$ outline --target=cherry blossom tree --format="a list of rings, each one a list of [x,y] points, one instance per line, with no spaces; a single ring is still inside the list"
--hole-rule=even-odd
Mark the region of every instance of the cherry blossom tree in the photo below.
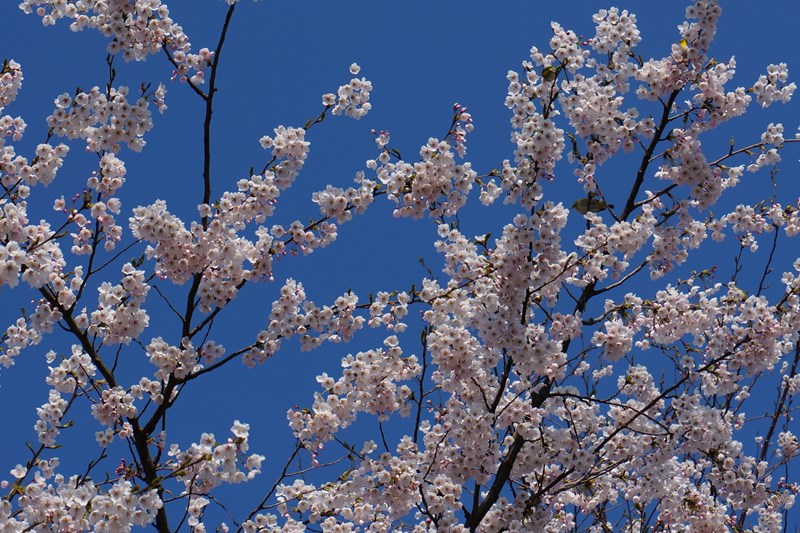
[[[9,114],[23,82],[23,66],[8,57],[0,73],[0,281],[4,298],[22,291],[30,302],[3,332],[0,356],[6,379],[21,356],[47,358],[49,395],[34,416],[35,441],[1,482],[0,531],[128,531],[140,525],[159,530],[290,531],[782,531],[795,498],[798,441],[792,429],[795,397],[800,391],[800,259],[780,269],[775,251],[790,249],[800,229],[800,201],[778,198],[771,190],[727,212],[718,207],[752,173],[775,175],[783,150],[796,141],[776,122],[741,134],[720,152],[702,146],[715,129],[757,106],[788,103],[794,90],[786,64],[771,64],[756,81],[733,88],[736,61],[716,59],[710,52],[721,10],[717,0],[696,0],[661,57],[646,59],[637,52],[640,36],[635,15],[612,7],[594,14],[595,34],[584,38],[554,22],[550,39],[507,76],[513,157],[481,172],[465,159],[473,117],[457,103],[445,136],[431,139],[410,159],[403,158],[387,131],[374,131],[376,151],[350,187],[326,186],[311,196],[319,211],[311,221],[280,225],[274,210],[303,169],[311,149],[308,133],[339,115],[359,120],[370,111],[371,83],[351,64],[349,82],[321,98],[321,110],[304,125],[278,126],[259,140],[267,155],[231,190],[213,194],[211,123],[218,94],[217,75],[238,3],[230,0],[215,47],[196,50],[161,0],[23,0],[20,8],[48,25],[67,24],[75,31],[98,31],[107,39],[108,84],[60,94],[47,121],[49,134],[32,155],[15,152],[27,123]],[[327,345],[341,356],[340,374],[319,373],[314,398],[288,412],[288,427],[274,434],[297,443],[283,460],[250,448],[250,424],[235,420],[228,435],[215,436],[197,420],[196,442],[186,446],[172,439],[167,416],[192,388],[202,388],[209,374],[236,365],[261,369],[294,338],[303,351]],[[387,286],[345,293],[329,303],[316,305],[280,258],[307,255],[327,246],[377,202],[390,202],[395,216],[435,221],[442,268],[408,287]],[[166,112],[167,88],[203,102],[203,178],[189,195],[197,214],[187,223],[163,200],[140,206],[125,205],[126,157],[145,148],[154,108]],[[258,283],[273,291],[267,321],[259,331],[237,331],[238,346],[216,342],[215,321]],[[47,221],[30,218],[76,148],[94,155],[94,171],[73,199],[57,198]],[[155,56],[167,65],[163,78],[132,89],[115,83],[117,68]],[[94,433],[98,451],[86,465],[62,464],[62,438],[67,431]],[[458,215],[466,205],[487,213],[511,213],[498,235],[464,233]],[[241,484],[251,511],[213,522],[224,485]],[[708,261],[714,241],[730,242],[737,269],[724,280]],[[577,178],[586,198],[554,198],[552,183]],[[738,267],[754,251],[766,257],[762,275],[747,279]],[[155,336],[152,317],[177,316],[179,328]],[[379,340],[372,349],[348,353],[346,342],[367,334]],[[351,431],[361,418],[381,422],[374,435]],[[582,229],[571,242],[563,238],[568,221],[578,219]],[[37,348],[50,337],[62,347],[42,353]],[[262,469],[278,476],[263,482]]]

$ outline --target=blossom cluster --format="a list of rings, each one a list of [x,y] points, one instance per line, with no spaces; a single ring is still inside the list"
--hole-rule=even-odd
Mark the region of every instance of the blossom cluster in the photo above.
[[[288,518],[283,531],[293,531],[305,522],[318,523],[327,530],[353,530],[353,526],[389,527],[413,508],[413,502],[419,490],[425,491],[431,506],[436,509],[442,509],[447,506],[437,504],[439,500],[446,499],[453,503],[457,501],[459,489],[457,485],[447,483],[444,479],[436,478],[429,484],[423,483],[419,471],[420,461],[424,456],[409,439],[405,438],[397,446],[396,455],[388,453],[376,454],[376,443],[369,441],[363,444],[359,454],[362,458],[357,467],[351,470],[341,483],[324,485],[319,487],[302,480],[279,486],[277,492],[278,510]],[[254,528],[275,519],[268,515],[261,515],[248,528]],[[325,517],[332,512],[341,516],[342,520],[333,516]],[[442,524],[448,523],[444,518]],[[451,519],[454,526],[457,522]]]
[[[29,194],[29,186],[40,184],[47,186],[53,181],[58,171],[62,166],[64,158],[70,149],[66,145],[60,144],[54,147],[49,144],[43,143],[37,146],[34,159],[30,163],[27,158],[17,155],[12,146],[2,146],[2,153],[3,167],[0,176],[0,183],[10,189],[16,187],[20,196],[25,197]]]
[[[45,26],[52,25],[62,18],[71,19],[70,30],[77,32],[88,28],[93,29],[112,39],[107,48],[109,54],[121,53],[126,61],[143,61],[150,55],[160,52],[165,43],[172,54],[176,67],[175,76],[184,81],[200,84],[204,82],[204,69],[210,65],[214,53],[202,48],[198,53],[192,53],[188,37],[180,26],[170,18],[169,8],[159,0],[136,0],[132,2],[100,1],[88,1],[66,2],[59,0],[23,0],[19,6],[26,14],[35,12]]]
[[[23,78],[20,64],[12,60],[4,63],[0,73],[0,113],[2,113],[5,107],[14,101],[21,87]],[[15,141],[20,141],[27,125],[21,117],[13,117],[9,115],[0,115],[0,152],[3,156],[4,164],[5,162],[6,152],[5,143],[7,137],[11,137]]]
[[[138,338],[148,325],[149,317],[146,311],[142,308],[150,288],[144,279],[144,272],[136,269],[129,263],[123,265],[122,272],[123,276],[119,285],[113,285],[105,281],[98,289],[98,302],[97,309],[90,314],[89,320],[88,333],[102,338],[105,344],[129,343],[133,338]]]
[[[245,260],[255,265],[261,258],[263,250],[245,238],[237,235],[235,230],[220,219],[215,219],[205,228],[195,221],[188,230],[182,221],[167,210],[165,202],[160,200],[146,207],[139,206],[133,210],[134,216],[129,219],[131,230],[136,237],[155,244],[147,248],[148,256],[157,260],[156,273],[161,277],[181,285],[194,275],[202,274],[202,282],[199,288],[202,309],[208,310],[216,306],[222,306],[235,297],[240,283],[251,275],[244,265]]]
[[[176,443],[171,446],[168,453],[171,458],[171,466],[177,477],[185,487],[184,494],[193,500],[200,494],[207,494],[214,488],[223,483],[235,484],[250,480],[260,473],[261,464],[266,457],[253,453],[248,455],[249,447],[249,425],[236,420],[230,429],[232,436],[222,443],[218,442],[213,434],[207,433],[202,434],[199,443],[194,443],[183,451]],[[194,503],[197,511],[189,513],[195,519],[193,525],[199,522],[197,519],[203,506],[202,501]]]
[[[339,224],[352,220],[353,214],[363,214],[374,199],[375,184],[369,180],[363,179],[358,188],[350,187],[346,189],[329,185],[324,190],[313,193],[312,201],[319,205],[320,212],[324,217],[333,219]]]
[[[243,361],[249,366],[264,362],[281,348],[282,342],[296,336],[300,336],[301,350],[306,351],[313,350],[325,342],[337,343],[349,341],[356,332],[364,326],[365,318],[357,315],[358,297],[350,291],[335,300],[334,305],[318,307],[313,301],[308,300],[302,284],[290,278],[286,280],[280,291],[280,298],[273,301],[267,327],[258,333],[255,344],[244,356]]]
[[[46,380],[47,384],[51,386],[57,391],[65,393],[74,393],[79,390],[85,390],[96,373],[96,368],[87,354],[82,352],[80,346],[74,345],[72,348],[72,353],[69,357],[65,357],[57,367],[50,367],[50,374]],[[55,360],[55,353],[50,352],[49,357]]]
[[[421,369],[415,356],[404,358],[396,336],[390,336],[384,340],[385,349],[371,350],[342,358],[343,375],[337,381],[325,373],[317,377],[317,381],[327,394],[316,393],[312,410],[290,410],[288,416],[292,429],[307,449],[320,449],[338,431],[351,425],[360,411],[377,416],[379,420],[387,420],[391,414],[398,411],[406,417],[410,412],[411,389],[406,385],[397,386],[397,382],[406,381],[418,375]]]
[[[54,324],[63,318],[60,312],[52,307],[47,301],[40,300],[33,314],[28,317],[20,317],[6,329],[3,336],[4,352],[0,357],[0,364],[8,368],[14,364],[14,358],[26,348],[40,343],[44,335],[51,332]]]
[[[56,108],[46,121],[55,135],[70,139],[81,138],[86,140],[88,151],[118,153],[123,142],[132,150],[139,151],[146,145],[143,136],[153,127],[148,100],[141,96],[133,105],[128,100],[129,89],[124,86],[117,88],[109,88],[107,92],[102,91],[96,86],[86,92],[80,91],[73,97],[66,93],[59,96],[55,101]]]
[[[761,75],[752,88],[752,92],[756,95],[757,100],[763,107],[767,107],[776,102],[787,103],[791,98],[797,85],[794,82],[788,83],[788,68],[786,63],[781,63],[776,65],[772,64],[768,66],[766,75]]]
[[[370,81],[363,77],[361,78],[354,78],[346,85],[340,86],[336,95],[329,93],[322,96],[322,103],[327,107],[332,107],[331,111],[333,115],[339,115],[343,114],[357,120],[367,115],[371,108],[371,104],[369,102],[372,85]],[[361,70],[359,64],[353,63],[349,69],[350,73],[354,76],[358,74]]]
[[[19,501],[20,513],[11,514],[11,503],[5,499],[0,505],[0,519],[7,531],[18,532],[28,531],[32,528],[71,531],[114,531],[129,532],[134,526],[145,527],[155,521],[156,514],[163,506],[163,502],[158,496],[156,489],[143,490],[124,478],[117,480],[106,490],[100,485],[76,475],[66,478],[59,474],[53,475],[51,467],[44,462],[34,481],[26,485],[24,494]]]
[[[284,190],[290,186],[301,170],[308,155],[310,144],[305,138],[306,129],[280,126],[274,129],[274,136],[264,136],[259,140],[263,149],[271,149],[274,160],[284,160],[274,166],[275,184],[280,190]]]
[[[119,422],[124,418],[131,418],[136,415],[137,409],[134,405],[134,399],[132,395],[119,386],[102,390],[100,401],[92,406],[92,415],[103,425],[110,426]]]
[[[413,163],[402,161],[392,162],[388,151],[383,151],[378,158],[367,162],[367,167],[375,172],[377,181],[385,186],[388,199],[393,201],[399,206],[394,212],[395,217],[410,217],[417,219],[427,215],[432,218],[455,215],[459,209],[465,205],[467,196],[477,178],[477,174],[472,168],[470,163],[457,164],[450,143],[432,138],[419,150],[420,161]]]

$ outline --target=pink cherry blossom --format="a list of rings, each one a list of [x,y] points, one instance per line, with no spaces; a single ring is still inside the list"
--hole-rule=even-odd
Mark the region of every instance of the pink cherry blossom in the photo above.
[[[799,486],[795,473],[800,452],[792,403],[800,391],[800,259],[787,258],[800,231],[800,203],[777,186],[799,140],[774,120],[718,141],[751,107],[790,103],[795,88],[786,63],[770,64],[755,82],[738,85],[736,59],[717,56],[714,41],[722,11],[718,0],[694,0],[670,41],[652,45],[647,59],[636,15],[614,7],[597,11],[587,36],[555,22],[518,69],[506,72],[503,102],[509,113],[508,152],[487,165],[484,156],[472,162],[476,108],[454,103],[442,131],[410,141],[377,126],[364,132],[371,155],[349,185],[332,176],[311,183],[311,138],[336,115],[362,120],[372,109],[373,84],[353,62],[346,80],[302,126],[262,126],[260,161],[228,165],[221,175],[213,118],[221,98],[236,98],[236,88],[218,78],[240,2],[226,0],[224,21],[214,48],[194,48],[162,0],[23,0],[19,7],[49,26],[66,19],[72,31],[97,30],[106,41],[108,81],[55,94],[44,141],[24,144],[27,122],[8,113],[23,88],[22,65],[6,59],[0,77],[0,287],[25,299],[0,334],[0,363],[8,373],[44,354],[47,395],[38,401],[25,457],[13,457],[0,484],[0,531],[128,531],[139,528],[239,531],[728,531],[781,531],[789,527]],[[332,275],[324,268],[309,274],[303,265],[358,224],[370,224],[381,211],[424,224],[437,255],[408,286],[356,287],[320,297],[317,287]],[[172,178],[157,168],[144,179],[134,157],[156,125],[149,105],[166,112],[166,80],[184,82],[174,91],[201,102],[198,189],[181,190],[185,204],[149,196],[128,212],[127,191]],[[286,411],[286,426],[264,428],[261,419],[226,418],[223,438],[191,398],[241,397],[237,372],[273,372],[286,362],[314,366],[314,394]],[[165,55],[162,77],[135,90],[117,83],[117,60],[148,62]],[[297,213],[291,195],[302,188],[314,205],[311,218]],[[333,365],[307,354],[324,346],[338,357]],[[225,500],[244,482],[246,499],[227,509]],[[84,445],[79,466],[61,448]],[[260,450],[264,435],[291,445]],[[263,390],[264,410],[274,410],[274,390]],[[70,154],[75,145],[88,152],[89,166]],[[570,210],[569,188],[586,199]],[[245,299],[247,321],[230,312]],[[188,439],[174,427],[197,428]],[[400,145],[417,142],[411,156]]]

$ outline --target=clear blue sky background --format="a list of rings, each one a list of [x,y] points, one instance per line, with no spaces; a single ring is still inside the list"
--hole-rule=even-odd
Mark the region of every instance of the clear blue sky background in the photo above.
[[[269,159],[257,140],[278,125],[300,126],[321,110],[320,96],[350,79],[346,68],[355,60],[374,85],[372,113],[359,122],[341,118],[330,119],[310,131],[311,155],[295,187],[283,196],[273,222],[287,224],[317,215],[309,195],[329,183],[346,188],[366,161],[378,154],[369,129],[390,129],[393,143],[410,161],[430,136],[443,137],[450,123],[453,102],[468,106],[477,127],[468,140],[468,158],[482,175],[512,156],[508,110],[504,106],[508,69],[519,70],[532,45],[546,49],[552,19],[586,37],[593,35],[592,13],[613,5],[636,12],[643,40],[637,51],[645,57],[663,57],[677,38],[686,2],[622,2],[436,1],[279,2],[271,0],[239,5],[223,54],[214,124],[213,195],[235,188],[235,182]],[[429,221],[392,220],[390,204],[382,200],[364,216],[340,228],[338,242],[307,257],[287,258],[276,264],[276,284],[249,286],[218,321],[216,338],[231,350],[245,344],[262,328],[279,285],[288,276],[302,281],[310,298],[324,305],[351,287],[364,298],[370,291],[406,289],[425,275],[416,258],[423,255],[434,268],[439,262],[432,248],[436,226]],[[263,488],[270,485],[293,443],[284,413],[293,405],[311,405],[315,375],[324,370],[336,375],[341,355],[376,346],[378,337],[367,334],[350,345],[328,345],[313,353],[302,353],[292,341],[275,358],[251,371],[237,362],[191,386],[168,420],[171,439],[185,447],[207,430],[224,439],[234,418],[251,423],[252,449],[267,456],[263,475],[250,484],[249,497],[227,502],[233,509],[249,508]],[[26,16],[9,1],[0,8],[0,55],[22,63],[25,79],[19,99],[4,112],[24,117],[29,129],[17,152],[29,155],[46,134],[45,120],[58,94],[105,83],[105,39],[93,30],[73,35],[64,23],[44,29],[36,16]],[[167,81],[169,111],[156,119],[143,154],[121,153],[129,172],[122,192],[124,221],[133,207],[161,198],[185,221],[194,216],[201,198],[202,104],[184,85]],[[737,56],[737,85],[750,86],[770,63],[787,62],[795,80],[800,70],[796,23],[800,18],[800,3],[784,2],[726,2],[712,54],[721,61]],[[52,348],[66,354],[68,346],[54,337],[24,353],[16,367],[0,371],[0,405],[4,405],[0,449],[0,479],[26,456],[23,440],[34,440],[35,408],[47,400],[44,353]],[[170,2],[172,17],[183,26],[195,48],[214,48],[227,5],[219,0]],[[727,125],[714,138],[722,151],[734,133],[739,144],[756,140],[768,122],[784,122],[786,138],[792,137],[800,120],[800,106],[794,104],[753,111],[746,118]],[[64,168],[48,191],[35,190],[33,198],[44,198],[37,212],[46,217],[53,198],[81,191],[95,159],[83,153],[82,143],[73,142]],[[163,82],[171,70],[162,54],[144,63],[118,63],[118,83],[137,88],[141,81]],[[97,454],[93,434],[98,424],[81,416],[78,426],[63,433],[63,461]],[[462,218],[466,234],[495,233],[509,219],[507,210],[467,211]],[[786,204],[797,200],[798,148],[785,150],[778,194]],[[558,178],[547,191],[548,198],[569,205],[582,192],[565,163]],[[19,306],[30,300],[29,292],[2,289],[2,327],[16,319]],[[162,334],[171,344],[179,342],[177,323],[169,315],[155,313],[145,339]],[[762,192],[770,183],[767,172],[745,176],[743,185],[725,205],[748,200],[748,191]],[[619,179],[622,187],[630,183],[633,166],[615,166],[600,172],[600,179]],[[123,350],[122,362],[141,369],[141,351],[133,345]],[[417,329],[402,337],[406,354],[419,351]],[[783,264],[794,258],[791,241],[784,241]],[[368,420],[352,440],[362,438],[377,425]],[[583,222],[576,216],[569,235],[579,232]],[[726,254],[717,266],[730,269],[732,258]],[[760,260],[751,262],[750,276],[760,273]]]

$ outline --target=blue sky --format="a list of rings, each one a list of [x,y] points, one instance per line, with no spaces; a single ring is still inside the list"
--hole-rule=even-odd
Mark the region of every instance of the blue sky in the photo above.
[[[645,57],[661,57],[678,38],[676,27],[683,19],[684,2],[605,2],[578,0],[569,3],[510,1],[485,2],[427,1],[289,2],[267,1],[239,5],[223,54],[214,124],[213,195],[232,189],[252,165],[259,169],[268,158],[257,140],[278,125],[300,126],[321,111],[320,97],[348,80],[348,65],[356,61],[373,84],[372,112],[359,122],[331,117],[310,132],[311,155],[294,188],[283,196],[273,221],[287,225],[294,219],[306,220],[317,213],[309,195],[329,183],[346,188],[367,160],[378,155],[369,130],[391,130],[393,144],[410,160],[430,136],[443,137],[449,126],[454,102],[467,106],[477,126],[468,141],[468,158],[482,175],[512,156],[508,110],[504,106],[508,69],[519,70],[532,45],[546,48],[552,19],[584,36],[593,34],[592,13],[611,4],[636,13],[643,41],[637,50]],[[407,289],[426,274],[416,259],[422,255],[434,269],[440,262],[433,249],[436,226],[429,221],[392,220],[391,206],[382,200],[364,216],[340,227],[338,242],[307,257],[286,258],[276,267],[276,284],[248,287],[218,321],[217,334],[221,343],[234,348],[262,328],[280,281],[288,276],[303,281],[310,298],[323,305],[350,288],[365,298],[369,291]],[[376,337],[366,333],[350,346],[334,345],[303,354],[290,342],[275,358],[251,371],[237,362],[191,388],[169,419],[170,436],[185,446],[209,430],[224,439],[234,418],[251,423],[252,449],[268,456],[264,474],[249,488],[269,487],[292,442],[285,415],[288,407],[310,404],[316,373],[335,373],[342,355],[376,346]],[[71,33],[65,24],[43,29],[38,18],[17,11],[11,2],[0,8],[5,30],[0,38],[0,56],[21,62],[25,76],[22,92],[7,112],[28,122],[26,137],[16,148],[26,156],[46,136],[45,120],[58,94],[105,83],[105,39],[95,32]],[[162,197],[184,221],[192,217],[201,198],[201,103],[184,85],[166,80],[168,112],[156,118],[142,154],[122,153],[129,175],[122,194],[125,221],[130,209]],[[796,30],[800,5],[794,2],[764,3],[770,10],[759,14],[752,2],[726,2],[712,54],[721,61],[737,56],[737,85],[750,86],[769,63],[788,62],[791,75],[800,72]],[[28,350],[13,368],[0,371],[0,401],[6,438],[0,441],[0,473],[25,460],[24,440],[34,440],[35,408],[46,400],[44,352],[68,347],[54,339]],[[214,47],[227,5],[219,0],[171,2],[172,17],[183,26],[195,48]],[[792,105],[754,110],[707,141],[724,150],[731,134],[744,142],[757,138],[769,122],[784,122],[788,139],[800,123],[800,107]],[[72,150],[55,184],[42,194],[41,217],[59,194],[70,196],[83,187],[93,162],[78,143],[71,143]],[[117,63],[118,83],[137,87],[141,81],[165,81],[171,69],[161,54],[144,63]],[[467,234],[497,233],[509,210],[468,210],[461,219]],[[95,450],[93,420],[81,420],[76,428],[65,431],[63,458]],[[777,193],[788,203],[798,199],[798,149],[786,149]],[[548,199],[571,204],[581,191],[567,167],[547,191]],[[4,288],[0,316],[5,327],[32,295]],[[730,206],[769,185],[768,173],[745,176],[745,184],[732,195]],[[175,343],[177,331],[167,315],[154,315],[146,339],[159,334]],[[403,338],[406,353],[418,351],[416,330]],[[793,259],[787,240],[782,261]],[[372,431],[376,425],[366,421],[358,431]],[[726,255],[719,267],[730,267],[733,261]],[[131,368],[140,368],[130,347]],[[577,216],[571,231],[578,232],[582,223]],[[83,448],[70,452],[67,442]],[[749,275],[758,273],[757,258]],[[606,171],[625,172],[624,165]]]

